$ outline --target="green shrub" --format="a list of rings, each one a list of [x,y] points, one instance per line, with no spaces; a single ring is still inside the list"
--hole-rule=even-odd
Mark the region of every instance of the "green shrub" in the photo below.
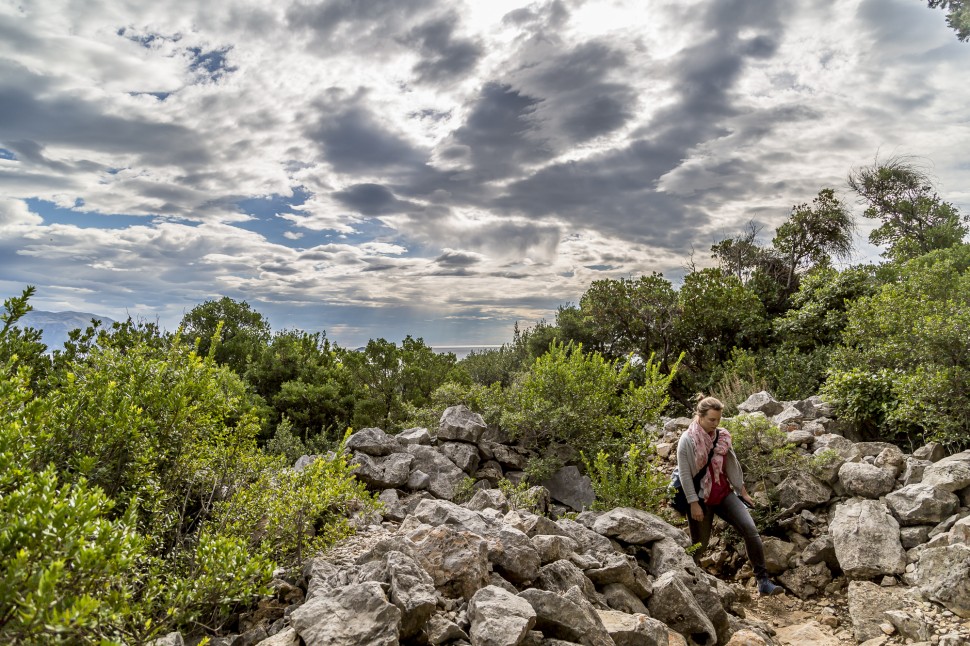
[[[667,375],[663,375],[651,356],[643,368],[644,383],[638,386],[634,381],[635,368],[632,360],[612,362],[597,353],[584,353],[581,346],[565,345],[553,343],[546,354],[538,358],[529,370],[510,388],[501,422],[511,435],[534,447],[562,443],[576,450],[615,452],[643,439],[643,425],[656,420],[669,401],[667,392],[676,367]]]
[[[111,521],[107,519],[115,503],[82,479],[72,483],[61,483],[52,466],[36,472],[30,464],[35,447],[32,433],[45,411],[41,402],[30,399],[27,370],[14,372],[9,362],[0,368],[0,642],[41,644],[70,642],[93,644],[120,640],[133,584],[130,571],[143,551],[143,541],[134,528],[134,519],[129,513]]]
[[[652,447],[642,451],[636,444],[631,444],[625,455],[618,461],[612,459],[610,455],[600,451],[591,462],[585,454],[581,455],[587,473],[591,478],[596,498],[592,506],[593,510],[607,510],[616,507],[632,507],[659,513],[668,496],[667,489],[670,480],[658,466]]]
[[[808,472],[812,471],[809,457],[799,454],[795,446],[788,442],[786,433],[762,415],[741,415],[725,420],[723,425],[731,432],[733,448],[741,464],[747,483],[761,482],[766,488],[780,483],[785,477],[796,471]]]

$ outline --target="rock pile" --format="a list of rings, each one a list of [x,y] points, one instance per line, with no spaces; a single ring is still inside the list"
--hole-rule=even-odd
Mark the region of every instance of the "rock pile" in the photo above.
[[[495,487],[500,479],[521,480],[529,454],[462,406],[446,410],[435,437],[427,429],[412,429],[393,436],[375,428],[358,431],[347,441],[360,478],[381,495],[384,517],[371,519],[358,537],[327,554],[308,561],[299,579],[274,581],[276,595],[239,622],[244,634],[223,643],[270,646],[329,645],[616,646],[687,644],[777,644],[773,627],[743,616],[739,603],[750,599],[753,581],[740,547],[723,538],[712,545],[698,566],[687,552],[689,541],[685,531],[642,509],[619,508],[604,512],[582,511],[592,502],[592,488],[575,467],[568,467],[532,492],[538,509],[520,509]],[[787,432],[788,441],[806,455],[831,449],[834,455],[822,477],[791,473],[771,492],[784,508],[776,536],[765,537],[769,571],[799,600],[846,593],[850,620],[839,635],[849,643],[920,643],[953,646],[970,642],[970,451],[946,457],[937,445],[928,445],[908,456],[891,444],[855,441],[818,398],[782,403],[760,392],[741,405],[742,412],[769,417]],[[657,430],[657,451],[673,464],[676,441],[689,420],[677,418]],[[462,505],[452,501],[473,482],[474,495]],[[747,586],[727,583],[707,570],[749,581]],[[833,613],[820,619],[828,625],[839,625]]]

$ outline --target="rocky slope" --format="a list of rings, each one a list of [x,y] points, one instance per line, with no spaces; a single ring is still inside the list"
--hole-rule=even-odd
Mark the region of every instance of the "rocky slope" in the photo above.
[[[630,508],[563,514],[590,504],[591,488],[572,466],[531,492],[532,510],[515,507],[495,485],[500,478],[519,479],[528,454],[462,406],[446,410],[435,435],[418,428],[391,437],[379,429],[363,429],[348,440],[360,478],[382,493],[383,518],[362,519],[361,534],[307,563],[300,578],[273,582],[277,593],[239,621],[240,634],[221,643],[278,646],[427,644],[457,646],[617,646],[685,644],[721,645],[863,643],[869,646],[910,643],[956,646],[970,641],[970,451],[946,457],[931,444],[908,456],[891,444],[852,441],[819,399],[782,403],[761,392],[740,407],[747,413],[768,416],[787,432],[788,441],[806,454],[832,449],[838,456],[821,477],[791,473],[773,492],[783,509],[772,535],[764,539],[770,571],[789,593],[786,598],[758,599],[739,544],[722,531],[698,565],[686,552],[690,542],[684,530],[653,514]],[[673,445],[688,421],[680,418],[656,430],[659,451],[672,462]],[[451,502],[468,481],[475,480],[475,495],[462,505]],[[158,643],[182,643],[174,633]],[[799,621],[776,621],[779,612]]]

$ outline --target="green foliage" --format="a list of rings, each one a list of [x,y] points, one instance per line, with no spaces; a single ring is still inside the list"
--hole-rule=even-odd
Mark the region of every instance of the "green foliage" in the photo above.
[[[813,468],[808,457],[800,455],[794,446],[787,442],[787,434],[762,415],[739,415],[730,419],[725,419],[724,426],[731,432],[733,448],[743,468],[746,482],[750,483],[757,482],[776,485],[787,476],[796,471],[811,472]]]
[[[220,534],[248,542],[251,550],[288,567],[296,567],[308,556],[351,534],[353,530],[348,518],[352,513],[374,511],[378,504],[367,492],[363,483],[352,477],[352,468],[341,443],[337,451],[321,456],[299,471],[284,467],[279,461],[262,460],[258,462],[258,470],[252,482],[215,506],[212,525],[219,528]]]
[[[666,368],[674,352],[674,328],[677,317],[677,298],[672,286],[662,275],[655,273],[638,279],[601,280],[593,282],[581,298],[580,305],[581,314],[595,343],[591,348],[614,360],[633,352],[646,357],[655,353],[662,365]]]
[[[833,401],[839,414],[854,421],[866,430],[876,430],[889,437],[900,435],[915,443],[934,440],[955,448],[970,445],[968,431],[970,350],[967,341],[970,322],[970,245],[959,245],[922,256],[899,266],[897,280],[884,285],[872,296],[859,299],[850,308],[842,345],[833,353],[831,373],[822,392]]]
[[[830,267],[816,268],[801,279],[799,289],[791,298],[791,309],[773,321],[775,335],[787,344],[809,351],[821,346],[829,346],[837,343],[848,321],[847,310],[852,303],[862,297],[872,295],[879,285],[872,266],[861,266],[838,271]]]
[[[535,455],[530,457],[524,470],[526,480],[532,484],[539,484],[553,476],[558,470],[564,466],[562,459],[557,455]]]
[[[659,513],[663,504],[668,498],[667,488],[670,480],[661,469],[651,447],[642,450],[635,444],[631,444],[620,460],[616,460],[601,450],[591,462],[583,452],[581,455],[587,475],[591,478],[596,498],[592,506],[593,510],[607,510],[616,507],[632,507]]]
[[[245,378],[269,405],[270,423],[278,425],[285,416],[290,422],[294,433],[305,443],[315,440],[325,444],[335,444],[339,442],[341,431],[351,425],[355,399],[351,372],[342,359],[344,353],[335,347],[320,333],[313,334],[286,330],[277,333],[250,363]]]
[[[51,370],[50,360],[44,355],[48,347],[41,342],[41,332],[33,328],[19,328],[18,323],[32,308],[29,303],[29,299],[36,291],[34,287],[28,285],[19,297],[13,297],[5,300],[3,304],[3,312],[0,316],[0,321],[3,325],[0,329],[0,362],[10,362],[13,367],[23,366],[29,369],[31,386],[35,388]]]
[[[293,465],[301,456],[309,454],[307,448],[298,436],[293,433],[293,427],[288,418],[284,417],[277,426],[274,436],[266,443],[265,450],[269,455],[275,455],[284,458],[287,464]]]
[[[356,401],[353,422],[354,427],[377,426],[389,432],[406,428],[410,417],[416,409],[426,406],[430,403],[434,393],[448,378],[456,364],[455,354],[438,355],[421,340],[407,336],[399,349],[396,344],[383,339],[371,340],[362,351],[346,353],[343,359],[350,371]]]
[[[934,190],[929,176],[910,158],[894,157],[885,162],[857,169],[849,175],[849,185],[867,205],[864,217],[881,220],[882,224],[870,233],[870,240],[874,245],[887,244],[887,257],[899,260],[910,259],[936,249],[944,249],[960,243],[968,232],[968,218],[961,215],[953,205],[942,200]]]
[[[541,488],[531,487],[526,480],[522,480],[518,484],[514,484],[508,479],[502,478],[497,483],[498,488],[506,497],[509,503],[511,509],[523,510],[542,515],[543,511],[540,507],[541,499]]]
[[[755,353],[734,347],[729,358],[719,366],[716,372],[716,381],[709,392],[724,404],[724,416],[731,416],[738,412],[737,406],[742,403],[753,393],[769,389],[769,384]]]
[[[41,402],[31,399],[26,369],[15,371],[9,360],[0,369],[0,557],[0,640],[4,643],[106,643],[120,640],[125,619],[124,610],[132,595],[131,569],[143,550],[143,541],[134,530],[134,520],[128,513],[114,521],[107,518],[114,503],[84,480],[62,484],[52,466],[39,471],[32,469],[31,455],[35,449],[32,431],[46,412]]]
[[[749,347],[760,342],[767,330],[763,305],[755,293],[748,289],[734,276],[729,275],[718,269],[705,269],[687,274],[678,295],[681,311],[677,332],[681,347],[687,354],[686,364],[688,371],[696,375],[710,372],[714,366],[727,358],[734,347]],[[710,385],[700,378],[697,389],[708,390]]]
[[[852,246],[853,221],[848,209],[836,196],[833,189],[825,188],[820,191],[810,206],[806,203],[794,206],[788,219],[777,229],[772,244],[775,251],[784,262],[785,274],[781,282],[789,292],[793,287],[798,273],[814,266],[827,265],[832,258],[843,259],[848,257]]]
[[[199,355],[208,356],[212,351],[214,360],[221,365],[227,365],[238,374],[243,374],[252,358],[258,355],[263,345],[268,342],[270,335],[270,325],[261,314],[252,309],[246,301],[238,302],[224,295],[219,301],[209,300],[190,310],[183,318],[180,325],[184,335],[198,344]]]
[[[947,11],[946,22],[948,26],[956,32],[957,39],[964,42],[970,41],[970,3],[965,0],[928,0],[928,6],[931,8],[941,8]]]
[[[458,485],[451,501],[457,504],[462,504],[470,500],[473,496],[475,492],[474,485],[477,480],[467,475]]]
[[[624,446],[637,439],[644,424],[655,421],[667,403],[666,394],[673,372],[664,376],[650,359],[644,372],[648,382],[638,387],[633,380],[634,366],[629,362],[609,361],[597,353],[584,353],[581,346],[553,344],[545,355],[537,359],[530,370],[509,389],[507,404],[501,418],[502,424],[512,435],[533,446],[547,446],[551,443],[563,443],[577,450],[594,450],[607,449],[615,445]]]

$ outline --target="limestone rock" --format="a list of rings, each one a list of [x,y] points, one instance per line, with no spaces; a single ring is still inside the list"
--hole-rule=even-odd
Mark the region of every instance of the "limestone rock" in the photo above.
[[[900,532],[900,537],[903,548],[908,550],[927,542],[929,539],[929,533],[932,527],[928,525],[919,526],[901,527]]]
[[[286,627],[278,633],[258,642],[258,646],[301,646],[300,638],[294,628],[290,627]]]
[[[684,533],[649,512],[633,508],[615,508],[597,516],[592,523],[580,522],[597,533],[631,544],[640,545],[651,543],[667,537],[673,538]]]
[[[536,627],[547,637],[566,640],[587,646],[614,646],[613,642],[598,616],[592,608],[585,608],[571,599],[549,591],[534,589],[526,589],[518,595],[527,601],[536,612]],[[595,620],[589,616],[589,611],[593,614]],[[576,594],[582,597],[582,593],[577,590]]]
[[[382,516],[386,519],[399,522],[403,520],[407,514],[404,506],[401,501],[398,491],[395,489],[386,489],[378,496],[378,500],[383,504]]]
[[[779,539],[774,537],[764,537],[763,540],[766,563],[769,574],[776,575],[788,569],[789,562],[795,551],[795,546],[791,543]]]
[[[906,486],[887,495],[886,502],[899,520],[900,524],[906,526],[937,523],[951,515],[959,505],[959,498],[954,494],[929,484],[921,483]]]
[[[647,598],[651,594],[652,582],[650,576],[637,562],[632,556],[621,554],[616,554],[601,567],[586,570],[585,574],[595,585],[600,586],[615,583],[620,583],[630,590],[641,599]]]
[[[587,599],[597,599],[597,593],[594,583],[575,565],[567,560],[560,560],[541,567],[539,572],[537,584],[540,589],[559,594],[563,594],[573,587],[579,588]],[[605,605],[605,601],[597,604],[598,605]]]
[[[717,644],[718,638],[713,624],[688,588],[677,576],[677,572],[672,571],[664,574],[655,581],[652,594],[647,605],[651,616],[659,620],[675,631],[685,635],[691,635],[695,642],[703,644]]]
[[[469,635],[456,624],[441,615],[437,614],[431,617],[424,628],[425,637],[430,646],[438,646],[456,640],[467,640]]]
[[[846,462],[839,470],[839,481],[849,494],[864,498],[875,499],[892,491],[895,484],[895,478],[891,472],[863,462]]]
[[[840,435],[829,433],[816,437],[815,448],[814,453],[817,455],[826,450],[832,450],[841,456],[844,461],[853,461],[858,459],[859,453],[852,441]]]
[[[776,415],[784,410],[784,405],[779,402],[766,391],[761,391],[750,396],[742,403],[738,405],[738,412],[746,414],[760,412],[769,417]]]
[[[619,583],[610,583],[603,586],[602,593],[608,607],[614,610],[630,614],[648,614],[648,611],[642,600],[624,585]]]
[[[928,642],[931,638],[933,634],[933,630],[920,614],[906,610],[889,610],[884,613],[891,623],[903,638],[919,642]]]
[[[406,453],[391,453],[381,457],[373,457],[368,454],[361,452],[355,455],[349,464],[358,466],[354,472],[355,476],[369,486],[380,489],[389,489],[404,486],[408,481],[413,457]]]
[[[795,624],[779,628],[777,632],[778,639],[787,646],[837,646],[841,643],[839,639],[827,633],[817,621],[811,621],[803,624]]]
[[[417,633],[435,610],[437,602],[433,579],[413,558],[401,552],[391,551],[385,556],[385,560],[390,588],[390,601],[401,610],[401,637],[409,637]]]
[[[669,572],[686,569],[694,565],[693,559],[686,553],[683,545],[671,539],[667,538],[653,544],[650,549],[649,573],[655,577],[659,577]]]
[[[432,441],[432,437],[428,429],[418,427],[405,430],[399,433],[395,436],[398,440],[400,442],[404,444],[412,444],[431,445]]]
[[[398,646],[401,611],[386,599],[380,583],[367,582],[336,588],[312,598],[290,614],[290,620],[294,628],[307,646],[357,646],[361,644],[370,644],[374,646]]]
[[[832,488],[811,474],[800,471],[796,471],[782,481],[778,486],[778,502],[782,508],[795,511],[823,505],[832,497]]]
[[[616,646],[668,646],[667,628],[663,623],[644,614],[628,614],[611,610],[598,610],[598,615],[603,624]]]
[[[437,449],[467,474],[471,475],[475,473],[478,467],[480,460],[479,452],[475,445],[462,442],[440,442]]]
[[[934,463],[944,458],[945,452],[942,446],[936,442],[928,442],[927,444],[913,451],[913,457],[920,460],[925,460]]]
[[[880,625],[886,621],[885,612],[889,610],[897,610],[911,607],[913,602],[901,588],[885,588],[868,581],[850,581],[847,592],[849,611],[854,635],[857,641],[862,642],[883,635]]]
[[[490,585],[478,590],[468,603],[468,618],[471,623],[470,635],[472,646],[517,646],[536,623],[536,613],[527,601],[499,587]]]
[[[813,565],[802,565],[787,571],[779,576],[778,581],[799,598],[804,599],[817,595],[832,581],[832,575],[824,562],[820,562]]]
[[[438,440],[457,440],[474,444],[478,444],[486,428],[486,424],[480,415],[470,410],[464,405],[456,405],[448,408],[443,412],[439,423]]]
[[[566,505],[577,511],[581,511],[589,507],[595,499],[591,480],[588,476],[582,475],[577,466],[571,465],[560,469],[552,476],[540,484],[548,489],[553,499]]]
[[[513,583],[522,584],[529,584],[539,576],[540,557],[529,538],[521,531],[513,527],[502,525],[496,530],[491,531],[485,535],[488,547],[488,560],[493,563],[500,574]]]
[[[382,429],[370,427],[360,430],[350,436],[346,443],[347,450],[356,453],[362,453],[376,457],[384,456],[401,451],[401,444],[396,438],[385,433]]]
[[[735,632],[724,646],[768,646],[768,642],[762,637],[753,631],[745,629],[742,629]]]
[[[419,561],[424,568],[433,578],[435,587],[447,596],[470,599],[474,593],[488,583],[488,548],[485,539],[470,532],[458,530],[445,525],[437,527],[422,526],[409,534]]]
[[[925,469],[921,483],[935,486],[949,492],[955,492],[970,486],[970,449],[942,459],[934,463]]]
[[[465,472],[460,469],[455,463],[431,447],[417,444],[405,446],[407,452],[413,456],[411,477],[417,471],[427,475],[426,484],[420,487],[413,486],[409,479],[408,486],[413,489],[427,489],[431,494],[440,499],[451,500],[454,496],[456,490],[466,476]]]
[[[536,535],[531,538],[532,543],[540,557],[540,563],[544,565],[562,559],[568,559],[579,551],[579,544],[573,539],[565,536],[549,535]]]
[[[970,545],[960,543],[939,547],[928,547],[921,551],[915,578],[920,590],[925,597],[942,604],[955,614],[964,618],[970,618]]]
[[[902,574],[905,566],[905,555],[900,541],[899,526],[884,503],[873,500],[852,499],[846,503],[838,506],[829,529],[838,562],[848,578],[865,578],[888,574]]]
[[[509,503],[507,498],[501,490],[488,488],[477,490],[470,500],[462,505],[463,506],[473,511],[480,512],[486,509],[493,509],[505,515],[509,510]]]

